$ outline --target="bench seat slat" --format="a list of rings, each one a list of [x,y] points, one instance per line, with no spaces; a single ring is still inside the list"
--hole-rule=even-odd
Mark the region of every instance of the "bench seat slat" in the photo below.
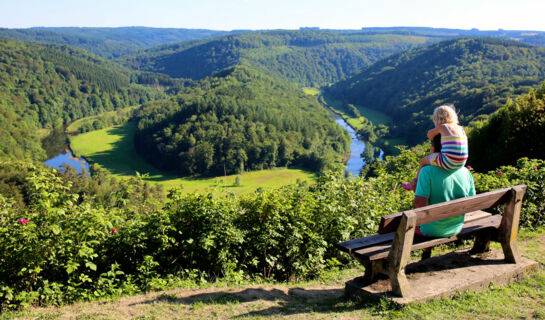
[[[459,234],[448,238],[438,238],[416,237],[411,248],[411,251],[422,249],[457,240],[463,238],[476,232],[477,231],[489,228],[499,228],[502,216],[500,215],[487,216],[488,217],[475,220],[465,223],[463,228]],[[352,254],[359,258],[359,259],[372,261],[385,258],[388,256],[392,241],[379,245],[358,250],[353,250]]]
[[[352,254],[354,251],[373,246],[376,246],[382,243],[389,243],[390,245],[395,235],[395,231],[391,233],[383,234],[379,234],[357,239],[341,242],[335,244],[336,248],[341,249],[339,250]],[[491,214],[484,211],[479,210],[465,214],[465,223],[476,220],[485,218],[490,216]]]
[[[392,241],[396,233],[389,233],[387,234],[379,234],[357,239],[341,242],[335,244],[336,248],[340,249],[340,250],[351,254],[355,250],[388,242]]]

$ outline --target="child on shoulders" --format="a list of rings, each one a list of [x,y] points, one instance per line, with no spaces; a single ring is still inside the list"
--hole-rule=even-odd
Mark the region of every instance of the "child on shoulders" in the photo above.
[[[445,105],[435,108],[433,115],[433,121],[436,127],[428,131],[427,135],[430,140],[439,134],[441,135],[441,152],[433,152],[420,160],[420,165],[417,172],[417,176],[410,182],[403,183],[403,188],[410,190],[415,190],[419,173],[422,167],[426,165],[434,165],[442,168],[448,171],[454,171],[464,166],[468,158],[468,141],[463,127],[459,125],[458,118],[453,105]]]

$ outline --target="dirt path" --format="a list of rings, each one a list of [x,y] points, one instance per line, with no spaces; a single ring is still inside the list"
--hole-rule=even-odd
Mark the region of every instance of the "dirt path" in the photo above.
[[[37,309],[29,312],[28,318],[71,319],[200,319],[208,318],[213,319],[219,318],[223,319],[237,317],[270,317],[275,318],[281,315],[296,318],[328,318],[323,314],[318,314],[321,309],[336,309],[335,305],[343,300],[344,284],[330,286],[317,286],[302,288],[294,286],[270,285],[258,285],[241,288],[223,288],[191,289],[187,290],[177,289],[122,298],[116,301],[104,302],[78,303],[60,308],[49,308]]]

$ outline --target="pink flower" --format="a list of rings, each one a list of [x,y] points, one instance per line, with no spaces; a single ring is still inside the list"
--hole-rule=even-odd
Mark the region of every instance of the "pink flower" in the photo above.
[[[18,223],[22,225],[26,225],[28,224],[28,220],[24,218],[22,218],[18,220]]]
[[[467,166],[466,166],[468,170],[471,170],[473,168],[469,165]]]
[[[536,171],[539,169],[537,167],[533,167],[533,170]]]
[[[112,228],[111,231],[112,234],[114,234],[118,232],[118,229],[114,228]]]
[[[300,200],[300,203],[304,203],[304,200]]]
[[[504,172],[500,171],[496,174],[501,175],[503,175],[503,173]]]

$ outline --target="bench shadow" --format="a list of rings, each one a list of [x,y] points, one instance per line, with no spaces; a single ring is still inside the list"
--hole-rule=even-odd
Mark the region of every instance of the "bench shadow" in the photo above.
[[[251,311],[233,316],[237,318],[255,316],[281,316],[302,314],[319,312],[324,314],[344,312],[360,309],[363,307],[379,307],[380,303],[373,299],[361,299],[354,303],[344,303],[349,300],[344,296],[344,288],[334,289],[315,289],[291,288],[287,292],[277,289],[253,288],[249,288],[241,291],[232,292],[226,291],[199,293],[193,295],[182,297],[176,297],[175,294],[166,294],[160,295],[153,299],[138,303],[136,304],[173,303],[177,303],[186,305],[203,304],[220,304],[245,303],[257,301],[274,301],[278,304],[261,310]]]
[[[406,275],[413,274],[457,269],[470,266],[487,265],[499,265],[508,263],[503,258],[499,258],[496,256],[490,256],[490,253],[486,253],[475,255],[471,255],[467,252],[451,252],[446,254],[419,261],[412,261],[406,266],[405,271]]]

